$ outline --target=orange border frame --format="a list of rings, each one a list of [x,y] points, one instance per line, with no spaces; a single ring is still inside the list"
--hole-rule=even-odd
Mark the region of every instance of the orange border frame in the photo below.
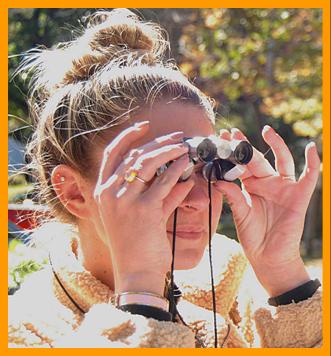
[[[236,0],[238,1],[223,0],[222,2],[216,1],[204,1],[204,7],[242,8],[323,8],[323,14],[323,309],[324,313],[323,324],[323,347],[315,349],[285,349],[284,352],[294,355],[312,354],[317,355],[330,355],[330,214],[330,86],[330,2],[326,0],[290,0],[260,0],[251,1],[247,0]],[[0,110],[3,124],[0,133],[1,137],[0,142],[7,143],[8,87],[8,8],[33,8],[37,7],[58,8],[66,8],[70,7],[83,8],[91,8],[91,2],[84,0],[57,0],[56,5],[44,0],[3,0],[0,6],[1,50],[0,64],[1,82],[1,106]],[[7,238],[3,237],[1,251],[1,300],[2,318],[0,334],[0,348],[2,352],[13,354],[20,353],[25,354],[45,352],[44,349],[7,349],[7,317],[7,291],[7,263]],[[7,228],[7,145],[2,143],[0,150],[0,161],[3,165],[1,170],[0,201],[1,231],[6,232]],[[93,8],[123,7],[136,8],[154,8],[159,7],[156,1],[134,1],[130,0],[122,1],[115,1],[95,0]],[[129,353],[142,354],[165,354],[172,351],[164,349],[112,349],[112,353],[121,354]],[[267,351],[270,355],[276,355],[281,351],[277,349],[264,349],[222,349],[221,353],[241,354],[245,353],[256,354]],[[52,349],[52,353],[62,353],[86,355],[93,351],[103,355],[111,351],[107,349]],[[168,0],[166,6],[177,8],[200,8],[198,1],[182,1],[179,7],[178,1]],[[179,352],[190,354],[196,352],[221,352],[215,349],[201,350],[184,349]]]

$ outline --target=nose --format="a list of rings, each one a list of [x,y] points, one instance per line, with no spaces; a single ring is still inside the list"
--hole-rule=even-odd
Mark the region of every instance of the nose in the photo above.
[[[183,209],[192,211],[192,209],[196,210],[197,211],[201,211],[207,209],[209,205],[209,200],[207,188],[207,184],[206,182],[206,187],[204,189],[199,183],[195,182],[195,184],[189,193],[179,206],[179,207]]]

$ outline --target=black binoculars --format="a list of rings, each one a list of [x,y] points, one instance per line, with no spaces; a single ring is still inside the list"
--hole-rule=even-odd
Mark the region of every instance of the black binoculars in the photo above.
[[[235,140],[231,141],[225,140],[213,135],[206,137],[200,137],[202,136],[184,138],[183,141],[188,147],[189,162],[188,166],[179,179],[179,182],[187,180],[193,172],[201,172],[206,181],[214,182],[218,180],[233,181],[242,175],[245,170],[244,165],[248,164],[252,158],[253,154],[253,148],[251,144],[246,141]],[[169,166],[173,162],[171,161],[159,167],[156,173],[157,176],[161,175]]]

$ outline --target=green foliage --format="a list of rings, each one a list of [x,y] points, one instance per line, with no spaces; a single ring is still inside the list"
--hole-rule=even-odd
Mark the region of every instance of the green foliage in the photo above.
[[[16,239],[13,239],[10,243],[8,247],[9,262],[8,267],[8,279],[9,277],[8,285],[8,289],[15,289],[19,288],[26,278],[34,272],[41,270],[47,264],[47,259],[43,255],[36,251],[31,247],[26,247],[23,243]]]
[[[17,203],[18,201],[22,201],[27,198],[28,194],[32,192],[33,190],[33,185],[24,183],[22,184],[10,184],[8,187],[8,202],[11,203]]]

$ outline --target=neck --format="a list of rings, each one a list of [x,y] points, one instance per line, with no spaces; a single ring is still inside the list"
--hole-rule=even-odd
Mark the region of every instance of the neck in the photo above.
[[[78,228],[79,232],[80,250],[80,255],[79,257],[84,268],[92,274],[96,278],[104,284],[108,286],[113,292],[115,288],[114,283],[113,268],[111,259],[111,255],[109,249],[103,241],[99,237],[96,230],[91,231],[91,226],[85,226],[84,221],[79,224]]]

